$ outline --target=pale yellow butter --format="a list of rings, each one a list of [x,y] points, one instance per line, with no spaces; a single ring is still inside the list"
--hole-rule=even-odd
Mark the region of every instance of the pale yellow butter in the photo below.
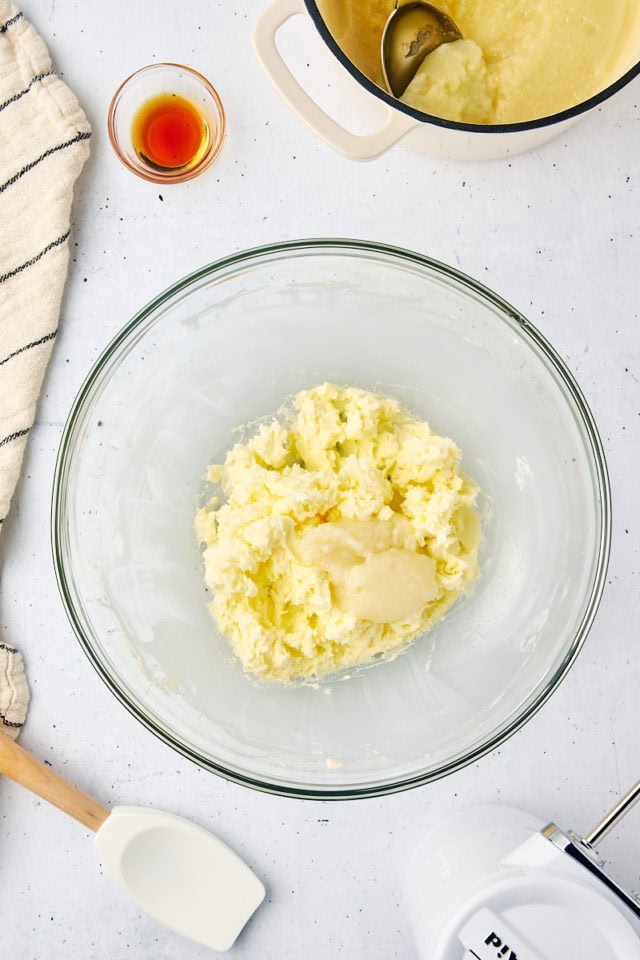
[[[354,388],[326,384],[298,394],[289,410],[228,452],[224,465],[211,466],[208,479],[221,483],[223,493],[196,514],[196,531],[204,546],[205,581],[212,592],[211,611],[246,671],[262,679],[287,683],[300,678],[313,678],[398,652],[443,616],[454,600],[476,580],[481,527],[476,505],[479,488],[460,471],[460,452],[453,442],[434,433],[427,423],[416,421],[392,399]]]

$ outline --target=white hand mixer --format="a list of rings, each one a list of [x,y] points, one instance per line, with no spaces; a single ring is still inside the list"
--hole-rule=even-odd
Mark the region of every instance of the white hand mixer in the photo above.
[[[545,824],[533,816],[515,808],[487,805],[460,811],[429,832],[416,851],[409,868],[408,899],[412,926],[421,960],[640,960],[640,898],[624,890],[606,873],[595,847],[640,797],[639,781],[585,838],[563,831],[553,823]]]

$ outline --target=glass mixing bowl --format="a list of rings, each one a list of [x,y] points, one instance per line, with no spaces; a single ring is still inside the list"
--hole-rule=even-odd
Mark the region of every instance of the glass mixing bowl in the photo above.
[[[83,384],[65,427],[56,469],[52,522],[54,558],[63,602],[82,646],[110,689],[143,724],[180,753],[227,778],[264,790],[303,797],[346,798],[387,793],[431,781],[475,760],[515,732],[550,696],[576,657],[594,616],[603,587],[610,543],[609,487],[602,448],[593,419],[571,373],[539,332],[500,297],[453,269],[412,252],[360,241],[311,240],[280,244],[237,254],[192,273],[143,308],[108,346]],[[296,392],[327,381],[364,388],[392,396],[462,448],[464,469],[481,487],[489,516],[484,525],[480,579],[441,622],[396,659],[308,685],[280,686],[257,683],[243,673],[210,615],[193,517],[203,495],[206,465],[222,460],[237,438],[236,427],[273,414]]]

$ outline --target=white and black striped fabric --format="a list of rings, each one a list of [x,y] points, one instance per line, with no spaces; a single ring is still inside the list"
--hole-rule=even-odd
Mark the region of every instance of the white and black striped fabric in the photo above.
[[[55,74],[45,43],[20,10],[7,0],[0,0],[0,535],[19,476],[25,448],[34,420],[40,391],[58,327],[61,301],[68,268],[68,242],[74,185],[89,154],[90,126],[72,91]],[[14,709],[20,701],[22,665],[18,652],[0,639],[0,723],[10,732],[18,730],[20,720]]]
[[[29,697],[22,656],[16,649],[0,641],[0,728],[11,736],[15,738],[23,725],[26,715]]]

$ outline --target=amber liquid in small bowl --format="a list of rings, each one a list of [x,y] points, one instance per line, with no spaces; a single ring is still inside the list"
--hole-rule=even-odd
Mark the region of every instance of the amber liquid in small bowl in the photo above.
[[[140,107],[133,120],[131,135],[133,148],[143,163],[159,171],[187,170],[197,166],[209,147],[211,135],[206,119],[194,104],[183,96],[172,93],[163,93],[149,99]]]

